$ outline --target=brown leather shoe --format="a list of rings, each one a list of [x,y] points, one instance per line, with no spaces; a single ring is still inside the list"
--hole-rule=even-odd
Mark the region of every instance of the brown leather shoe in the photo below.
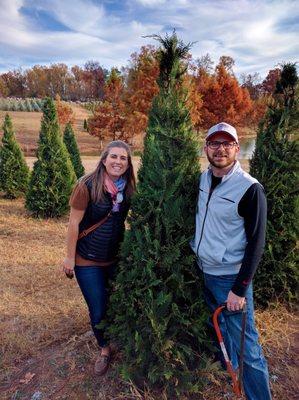
[[[112,342],[109,344],[110,352],[111,356],[114,356],[117,352],[118,354],[119,349],[118,345],[116,343]]]
[[[99,354],[96,360],[94,368],[94,372],[99,375],[104,375],[107,371],[109,367],[110,363],[110,358],[111,360],[110,353],[109,355],[105,355]]]

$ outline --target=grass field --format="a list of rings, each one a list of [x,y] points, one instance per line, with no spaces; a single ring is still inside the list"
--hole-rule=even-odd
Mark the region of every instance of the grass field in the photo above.
[[[34,112],[6,111],[0,111],[0,124],[1,128],[6,114],[7,113],[11,116],[16,137],[26,155],[31,156],[35,154],[40,128],[40,124],[42,113]],[[72,105],[75,117],[74,126],[74,130],[81,154],[88,155],[94,155],[99,153],[100,146],[97,138],[90,135],[83,129],[84,119],[88,118],[91,114],[88,110],[78,105]],[[2,128],[0,130],[0,138],[2,135]]]
[[[87,311],[75,281],[66,279],[61,270],[61,263],[64,255],[67,218],[56,220],[34,220],[25,213],[23,200],[12,201],[0,199],[0,334],[1,343],[0,380],[0,400],[11,399],[17,400],[38,399],[66,399],[125,400],[142,399],[146,400],[163,399],[163,395],[155,395],[151,393],[141,393],[132,385],[123,382],[117,375],[113,367],[104,378],[94,377],[93,366],[97,350],[89,325]],[[257,321],[262,343],[269,361],[272,386],[275,400],[287,399],[292,400],[296,398],[298,365],[295,360],[295,332],[299,322],[294,315],[282,306],[275,306],[270,311],[257,311]],[[205,387],[201,395],[191,399],[215,400],[232,399],[230,385],[219,372],[208,376],[210,384]]]

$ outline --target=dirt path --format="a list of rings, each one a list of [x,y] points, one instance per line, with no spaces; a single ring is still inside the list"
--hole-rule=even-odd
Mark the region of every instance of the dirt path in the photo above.
[[[7,376],[0,388],[1,400],[11,399],[16,400],[66,399],[74,400],[85,399],[103,399],[107,400],[119,398],[128,399],[125,386],[122,387],[121,382],[112,377],[112,370],[104,377],[98,377],[94,375],[92,366],[94,365],[96,350],[91,331],[83,335],[71,337],[67,343],[59,343],[50,347],[43,349],[36,357],[25,360],[14,367],[9,376]],[[113,379],[113,385],[111,385],[111,379]]]

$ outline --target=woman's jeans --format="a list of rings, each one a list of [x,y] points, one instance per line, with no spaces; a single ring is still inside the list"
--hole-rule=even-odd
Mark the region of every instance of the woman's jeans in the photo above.
[[[99,346],[103,347],[107,345],[107,343],[103,336],[103,331],[95,327],[101,322],[105,315],[108,296],[108,280],[113,277],[113,275],[115,268],[115,264],[107,267],[87,266],[75,266],[74,270],[78,283],[88,307],[89,311],[91,326]]]
[[[252,284],[249,285],[246,295],[247,313],[245,338],[244,361],[243,382],[245,394],[247,400],[271,400],[267,363],[263,355],[262,349],[258,342],[258,334],[255,327]],[[218,320],[226,346],[231,358],[234,368],[236,368],[237,360],[236,355],[240,355],[240,345],[242,325],[242,313],[233,314],[229,315],[222,312]],[[228,294],[234,283],[237,275],[228,275],[216,276],[204,273],[205,293],[205,298],[208,306],[213,311],[220,305],[226,301]]]

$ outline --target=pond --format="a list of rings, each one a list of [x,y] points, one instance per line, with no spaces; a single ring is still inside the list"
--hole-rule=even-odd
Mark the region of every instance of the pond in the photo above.
[[[242,159],[250,159],[252,156],[253,152],[255,148],[255,144],[256,138],[254,137],[250,137],[252,138],[241,138],[239,139],[240,147],[240,153],[239,158]]]

